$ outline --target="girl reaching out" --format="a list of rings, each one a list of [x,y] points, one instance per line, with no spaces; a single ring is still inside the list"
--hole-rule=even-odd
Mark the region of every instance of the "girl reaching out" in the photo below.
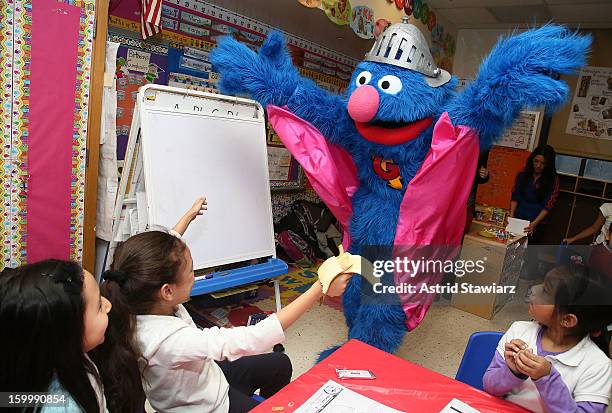
[[[322,285],[317,281],[303,294],[284,308],[254,326],[243,327],[198,329],[182,304],[189,299],[194,280],[193,262],[189,248],[182,239],[161,231],[152,231],[135,235],[123,243],[115,252],[111,270],[105,273],[101,291],[113,304],[106,341],[97,353],[110,411],[133,411],[141,401],[143,390],[151,404],[159,412],[246,412],[258,404],[249,397],[258,388],[262,397],[269,397],[290,382],[291,364],[287,356],[281,353],[262,354],[285,339],[284,331],[322,297]],[[340,296],[343,292],[351,275],[342,275],[335,280],[327,294],[331,296]],[[193,212],[184,216],[187,226],[191,219]],[[177,225],[174,230],[180,234],[186,229]],[[195,203],[191,211],[200,210]]]

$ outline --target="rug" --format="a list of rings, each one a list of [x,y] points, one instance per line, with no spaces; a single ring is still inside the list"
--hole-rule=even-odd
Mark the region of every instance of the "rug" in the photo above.
[[[309,289],[312,284],[316,281],[318,277],[316,271],[319,265],[309,268],[302,268],[290,266],[288,274],[282,277],[279,281],[281,300],[282,306],[285,306],[291,302]],[[257,297],[252,301],[253,303],[270,298],[274,298],[274,286],[263,286],[259,288]],[[325,297],[323,304],[338,311],[342,311],[342,302],[341,297]]]
[[[237,302],[233,300],[231,296],[217,301],[205,296],[195,297],[185,305],[197,325],[203,328],[209,328],[213,326],[226,327],[245,325],[249,315],[263,312],[256,304],[269,299],[274,300],[274,285],[263,285],[258,288],[257,294],[254,298],[243,299]],[[279,280],[282,307],[290,303],[302,294],[306,292],[317,279],[318,265],[310,268],[301,268],[294,266],[289,266],[289,272]],[[342,302],[341,297],[325,297],[322,304],[337,311],[342,311]]]

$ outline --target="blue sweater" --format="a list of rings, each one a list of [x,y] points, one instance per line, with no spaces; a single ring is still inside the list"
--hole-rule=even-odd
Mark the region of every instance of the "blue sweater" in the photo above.
[[[559,191],[559,177],[555,176],[553,185],[551,191],[545,196],[543,200],[539,200],[537,196],[536,191],[540,183],[533,180],[533,176],[528,178],[526,188],[520,191],[518,184],[526,171],[522,171],[517,174],[511,200],[518,203],[515,213],[516,218],[532,221],[537,217],[542,210],[550,211],[553,207],[557,199]]]

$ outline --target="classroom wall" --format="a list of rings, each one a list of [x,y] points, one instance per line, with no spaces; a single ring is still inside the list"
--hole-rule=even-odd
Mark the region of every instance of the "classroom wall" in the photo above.
[[[478,70],[478,68],[484,57],[488,55],[500,36],[508,34],[510,30],[490,29],[484,29],[480,30],[472,29],[462,29],[457,32],[457,43],[453,66],[453,75],[462,78],[474,78]]]
[[[559,153],[589,157],[607,160],[612,160],[612,139],[601,139],[570,135],[565,132],[570,111],[571,105],[567,104],[564,108],[553,116],[548,139],[548,143],[552,145]],[[593,44],[591,53],[588,62],[588,66],[605,67],[612,67],[612,30],[589,30],[593,37]],[[561,76],[569,85],[571,89],[570,94],[570,102],[575,93],[578,76],[565,76]]]

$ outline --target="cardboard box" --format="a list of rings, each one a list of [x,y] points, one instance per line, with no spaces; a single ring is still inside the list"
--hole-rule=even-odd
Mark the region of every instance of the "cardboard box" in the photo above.
[[[517,287],[527,243],[527,237],[521,235],[511,239],[506,243],[499,242],[491,238],[486,238],[478,235],[478,230],[465,235],[460,259],[474,261],[483,260],[484,270],[481,274],[473,272],[462,277],[457,277],[456,282],[459,286],[459,293],[453,294],[451,303],[454,307],[490,320],[513,296],[511,286]],[[477,290],[480,286],[490,288],[493,292],[464,292],[467,287]]]

